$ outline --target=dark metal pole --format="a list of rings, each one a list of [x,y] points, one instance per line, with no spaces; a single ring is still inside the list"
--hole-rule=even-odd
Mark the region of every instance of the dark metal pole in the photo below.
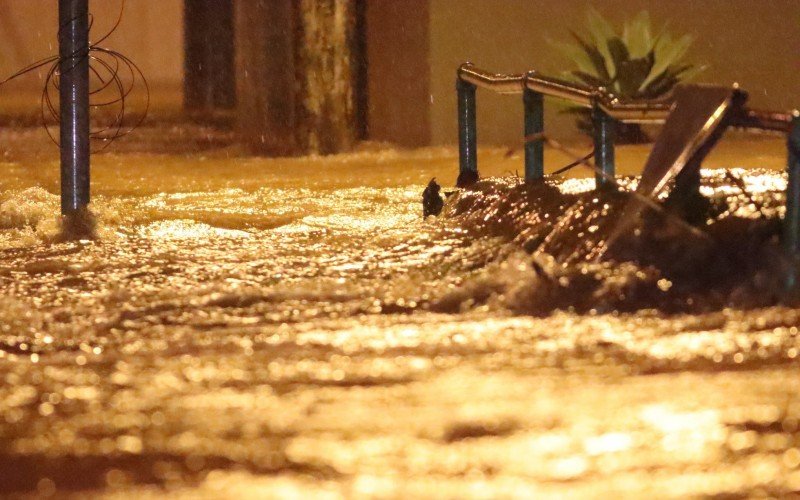
[[[784,219],[784,237],[783,241],[786,252],[791,258],[791,267],[788,285],[793,289],[797,284],[796,266],[800,257],[800,115],[796,114],[790,127],[787,140],[788,158],[788,178],[786,200],[786,211]]]
[[[526,182],[532,182],[540,180],[544,177],[544,139],[541,135],[544,131],[544,113],[543,96],[542,94],[531,90],[526,87],[523,91],[524,117],[525,150],[525,178]]]
[[[458,122],[459,132],[459,177],[457,185],[462,188],[478,179],[477,153],[476,94],[476,88],[474,84],[465,81],[457,77]]]
[[[90,200],[89,85],[89,50],[88,33],[89,29],[88,0],[59,0],[59,29],[60,79],[60,147],[61,169],[61,208],[63,214],[70,214],[85,208]]]
[[[592,110],[592,117],[594,133],[594,142],[595,164],[598,169],[595,176],[596,180],[596,189],[604,188],[613,185],[613,181],[615,174],[615,155],[614,144],[615,126],[614,119],[606,113],[595,103]]]

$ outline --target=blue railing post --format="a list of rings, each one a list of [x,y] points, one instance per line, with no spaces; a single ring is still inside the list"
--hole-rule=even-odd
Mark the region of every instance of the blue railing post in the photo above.
[[[526,182],[533,182],[543,179],[544,175],[544,139],[542,135],[544,131],[544,109],[543,96],[541,93],[530,90],[525,86],[523,90],[524,120],[524,124],[525,144],[524,148],[525,154],[525,178]]]
[[[459,187],[469,184],[478,177],[477,152],[476,94],[476,88],[474,84],[465,81],[457,77],[458,122],[459,132]]]
[[[60,150],[61,172],[61,209],[63,214],[73,213],[87,207],[90,198],[89,87],[89,46],[88,35],[89,29],[88,0],[59,0],[59,33],[58,31],[60,64]]]
[[[794,288],[798,285],[797,280],[797,265],[800,258],[800,115],[796,111],[789,129],[787,140],[788,161],[787,165],[788,177],[786,199],[786,210],[784,218],[784,247],[790,258],[791,266],[789,279],[787,284],[790,288]]]
[[[613,180],[615,176],[615,152],[614,148],[615,132],[615,122],[613,118],[603,111],[598,102],[594,101],[592,109],[592,114],[595,164],[598,170],[595,175],[596,183],[596,189],[600,189],[613,185]]]

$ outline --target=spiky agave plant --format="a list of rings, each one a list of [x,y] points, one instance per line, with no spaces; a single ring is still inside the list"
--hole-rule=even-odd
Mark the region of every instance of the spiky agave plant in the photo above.
[[[694,39],[688,35],[674,37],[663,27],[658,35],[653,34],[650,17],[647,11],[642,11],[631,20],[624,22],[621,35],[595,9],[589,9],[587,15],[588,38],[572,32],[576,43],[550,42],[576,65],[576,69],[567,72],[567,78],[596,87],[604,87],[619,97],[637,99],[652,99],[660,97],[667,93],[678,83],[692,77],[703,68],[685,62],[685,56]],[[618,134],[620,141],[641,142],[648,139],[638,126],[619,125]],[[569,109],[580,116],[579,125],[582,130],[591,131],[591,125],[587,110]]]

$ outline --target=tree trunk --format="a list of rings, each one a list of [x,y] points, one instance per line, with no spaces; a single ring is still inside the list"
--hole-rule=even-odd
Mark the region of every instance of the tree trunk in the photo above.
[[[266,155],[329,154],[348,150],[353,146],[359,131],[356,108],[359,62],[355,56],[358,46],[356,34],[356,0],[238,0],[236,5],[238,94],[239,104],[237,120],[241,138],[253,152]]]

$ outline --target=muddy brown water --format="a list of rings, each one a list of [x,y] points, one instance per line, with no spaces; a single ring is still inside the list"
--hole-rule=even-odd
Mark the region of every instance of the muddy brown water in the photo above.
[[[800,491],[800,412],[798,367],[800,310],[765,292],[775,290],[773,265],[742,267],[736,278],[706,291],[671,258],[698,247],[691,260],[706,264],[712,254],[675,225],[663,224],[647,245],[678,241],[684,245],[650,252],[651,261],[582,264],[576,244],[599,232],[599,221],[614,217],[614,201],[593,196],[583,173],[554,186],[559,195],[525,198],[510,173],[520,167],[519,151],[487,149],[480,154],[484,174],[507,177],[447,205],[445,217],[421,220],[420,193],[431,177],[452,183],[457,156],[450,147],[405,152],[382,148],[335,157],[274,160],[248,158],[228,148],[190,154],[180,151],[154,152],[128,145],[128,152],[96,156],[93,173],[97,237],[69,242],[60,238],[55,158],[33,132],[6,132],[0,193],[0,494],[142,497],[170,494],[179,497],[523,497],[777,495]],[[751,194],[745,197],[721,171],[705,170],[704,190],[721,208],[703,234],[732,235],[724,273],[752,250],[744,242],[759,239],[752,260],[773,259],[774,221],[780,217],[785,180],[779,140],[735,140],[706,166],[764,167],[733,170]],[[560,238],[546,238],[563,204],[585,203],[588,215]],[[634,173],[647,149],[620,149],[622,173]],[[631,240],[617,252],[642,255]],[[541,246],[549,251],[533,259],[527,250]],[[549,162],[568,163],[552,151],[547,152]],[[559,259],[578,264],[565,268],[555,265]]]

